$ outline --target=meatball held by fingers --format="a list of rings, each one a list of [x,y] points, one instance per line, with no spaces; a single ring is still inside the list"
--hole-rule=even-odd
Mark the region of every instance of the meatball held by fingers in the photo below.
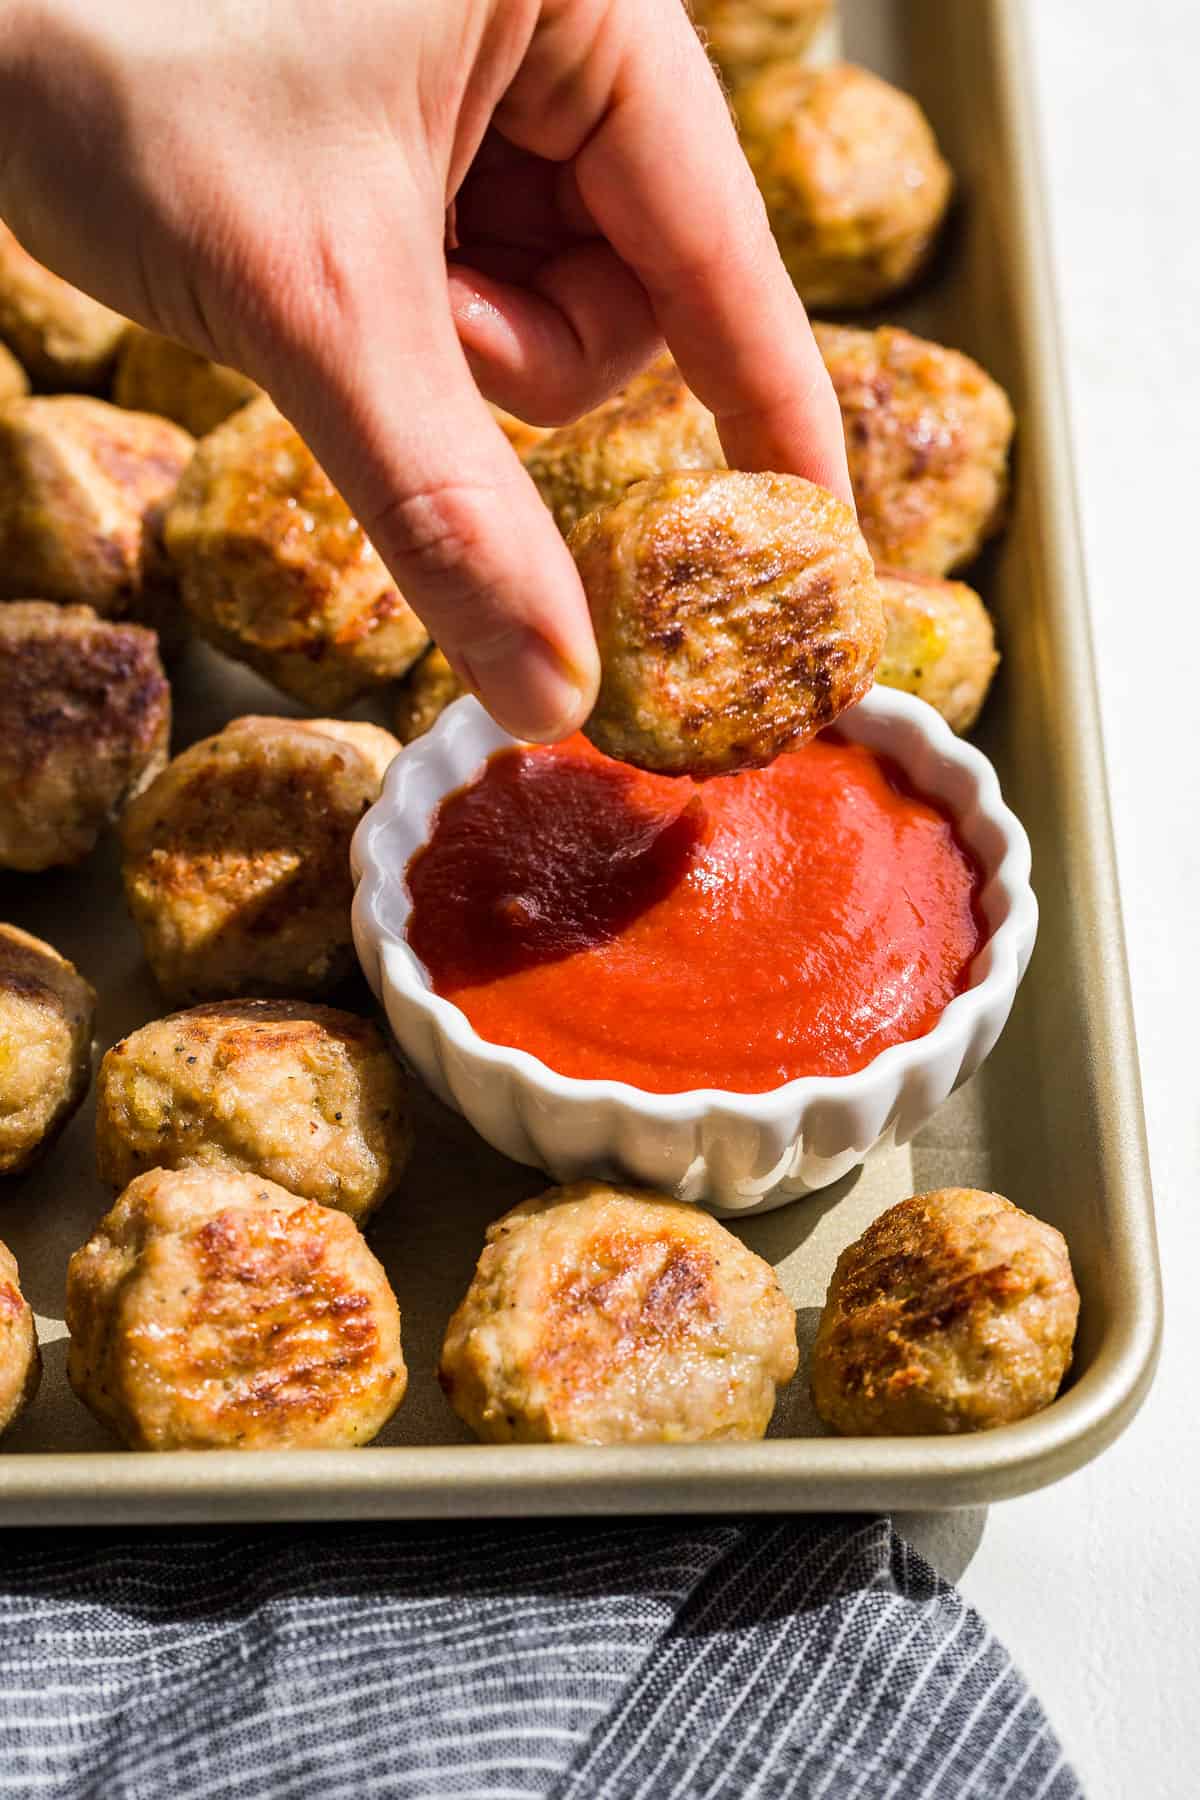
[[[405,1079],[374,1024],[352,1014],[304,1002],[251,1000],[217,1002],[151,1022],[114,1045],[101,1062],[97,1085],[97,1159],[99,1176],[118,1190],[149,1167],[201,1166],[233,1169],[272,1180],[298,1196],[336,1207],[361,1223],[396,1186],[411,1153],[413,1137]]]
[[[519,455],[523,456],[550,433],[548,428],[530,424],[490,402],[489,410],[510,444]]]
[[[633,484],[653,476],[681,470],[723,468],[725,461],[714,417],[687,386],[670,356],[663,356],[630,382],[622,391],[571,424],[543,436],[523,456],[524,464],[564,536],[590,511],[617,501]]]
[[[399,1406],[408,1380],[401,1351],[399,1310],[384,1271],[352,1221],[342,1213],[296,1197],[269,1181],[235,1172],[192,1168],[148,1171],[132,1182],[69,1264],[67,1281],[68,1377],[83,1403],[131,1447],[143,1450],[345,1448],[370,1442]]]
[[[96,996],[90,984],[52,946],[12,925],[0,924],[0,1177],[21,1173],[53,1140],[79,1107],[89,1085]]]
[[[91,852],[102,832],[166,764],[170,724],[170,691],[159,658],[155,634],[139,626],[98,619],[93,609],[29,601],[0,605],[0,867],[31,871],[79,862]]]
[[[905,1200],[887,1211],[838,1258],[813,1349],[811,1377],[814,1402],[823,1419],[841,1433],[863,1435],[955,1434],[1022,1420],[1051,1403],[1070,1364],[1079,1304],[1066,1244],[1058,1231],[994,1193],[950,1188]]]
[[[246,716],[231,722],[220,734],[189,746],[127,809],[121,825],[125,895],[152,970],[165,996],[180,1002],[243,994],[316,995],[332,991],[352,970],[350,839],[363,812],[377,798],[388,763],[401,746],[390,734],[372,724]]]
[[[36,1393],[41,1379],[42,1365],[33,1312],[21,1291],[17,1261],[6,1245],[0,1242],[0,1433],[6,1432],[22,1414]]]
[[[676,1443],[763,1437],[779,1385],[790,1380],[798,1364],[794,1314],[770,1267],[706,1212],[687,1204],[598,1182],[578,1182],[521,1203],[491,1226],[471,1285],[448,1327],[438,1374],[451,1405],[482,1439],[493,1442]]]
[[[884,641],[883,611],[871,560],[850,509],[826,491],[796,476],[718,472],[668,475],[636,484],[617,504],[586,516],[569,540],[589,603],[602,658],[600,697],[583,730],[609,756],[661,773],[713,775],[764,765],[815,735],[868,690]]]

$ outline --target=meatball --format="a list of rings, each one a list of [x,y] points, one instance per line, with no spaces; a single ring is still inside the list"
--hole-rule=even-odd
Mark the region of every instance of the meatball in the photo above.
[[[736,88],[771,63],[802,57],[833,12],[832,0],[691,0],[692,17],[720,71],[731,87]]]
[[[16,1421],[34,1397],[41,1379],[42,1367],[33,1313],[20,1288],[17,1261],[6,1245],[0,1242],[0,1433],[7,1431]]]
[[[413,1139],[405,1080],[375,1024],[352,1014],[305,1002],[250,1000],[210,1004],[149,1023],[110,1049],[101,1062],[97,1086],[97,1153],[100,1178],[119,1190],[146,1168],[196,1166],[237,1170],[278,1183],[294,1195],[338,1208],[360,1223],[394,1190],[411,1153]]]
[[[6,226],[0,223],[0,340],[10,348],[40,387],[76,392],[105,388],[127,321],[41,266],[26,252]]]
[[[768,1426],[778,1385],[792,1379],[798,1361],[794,1314],[770,1267],[706,1212],[661,1196],[585,1181],[546,1192],[515,1207],[491,1226],[472,1283],[447,1330],[437,1375],[454,1410],[485,1440],[598,1444],[762,1438]]]
[[[95,991],[68,960],[46,943],[12,925],[0,924],[0,1177],[24,1171],[51,1142],[79,1107],[89,1085],[95,1006]]]
[[[219,649],[251,667],[306,707],[334,710],[404,674],[428,643],[428,634],[395,587],[385,567],[348,508],[295,430],[264,396],[239,410],[202,441],[165,518],[165,540],[192,624]]]
[[[76,863],[91,853],[102,831],[166,764],[170,725],[170,692],[159,658],[155,635],[142,627],[98,619],[93,609],[27,601],[0,607],[0,866],[28,871]]]
[[[935,707],[956,732],[965,732],[974,724],[985,701],[998,660],[992,623],[979,595],[965,583],[896,574],[877,568],[887,634],[876,676],[878,682],[913,693]]]
[[[214,362],[174,341],[132,325],[122,339],[113,384],[114,403],[124,408],[166,416],[198,438],[210,432],[261,391],[250,378],[231,368]]]
[[[493,417],[518,455],[522,455],[549,434],[547,428],[529,424],[494,404],[489,403]]]
[[[180,1004],[229,994],[308,995],[332,991],[352,970],[350,839],[363,812],[378,796],[386,766],[400,747],[390,733],[370,724],[246,716],[182,752],[126,811],[121,829],[126,897],[151,967],[164,995]]]
[[[28,378],[22,366],[17,359],[0,343],[0,405],[12,399],[23,397],[29,390]]]
[[[174,488],[192,452],[191,436],[162,418],[123,410],[102,401],[72,395],[15,400],[0,409],[0,600],[35,596],[48,601],[89,604],[104,616],[132,615],[154,623],[170,609],[172,591],[158,536],[162,504]]]
[[[131,1183],[69,1263],[67,1281],[68,1377],[84,1404],[131,1447],[145,1450],[335,1448],[365,1444],[382,1428],[403,1399],[407,1377],[401,1351],[399,1310],[385,1273],[353,1222],[340,1212],[297,1197],[271,1182],[232,1170],[150,1170]]]
[[[948,1434],[988,1428],[1022,1419],[1051,1403],[1070,1364],[1079,1303],[1066,1245],[1060,1233],[997,1194],[967,1189],[946,1189],[908,1199],[886,1211],[838,1259],[819,1325],[810,1369],[814,1402],[821,1417],[841,1433],[868,1435]]]
[[[603,753],[663,773],[714,775],[767,764],[784,750],[797,747],[861,697],[870,686],[884,640],[882,607],[871,560],[849,506],[801,477],[723,471],[668,475],[638,484],[613,506],[585,517],[569,540],[586,592],[600,650],[602,673],[598,701],[583,730]]]
[[[414,667],[397,694],[394,711],[394,722],[397,735],[403,744],[410,743],[428,731],[446,708],[467,691],[440,649],[434,645]]]
[[[564,535],[592,509],[615,502],[635,482],[674,470],[723,468],[724,461],[714,417],[696,398],[669,357],[661,358],[632,380],[621,392],[574,423],[550,433],[524,454],[524,463]]]
[[[1005,392],[968,356],[890,326],[871,331],[817,323],[814,330],[842,410],[851,477],[862,529],[876,560],[907,572],[940,577],[968,563],[1001,522],[1008,481],[1008,453],[1013,431],[1013,413]]]
[[[737,94],[735,102],[743,147],[757,181],[785,265],[806,304],[839,308],[872,304],[909,283],[927,259],[949,204],[953,180],[924,113],[913,99],[866,70],[846,63],[820,69],[788,62],[771,66]]]

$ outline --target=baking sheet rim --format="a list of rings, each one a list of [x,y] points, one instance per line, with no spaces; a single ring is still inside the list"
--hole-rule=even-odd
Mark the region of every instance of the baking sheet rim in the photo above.
[[[168,1458],[122,1451],[11,1454],[0,1460],[0,1525],[440,1516],[721,1510],[936,1509],[978,1504],[1027,1491],[1069,1473],[1104,1449],[1132,1419],[1152,1380],[1161,1336],[1161,1295],[1145,1137],[1068,438],[1058,324],[1048,253],[1024,0],[980,0],[1002,110],[1012,204],[1022,219],[1023,256],[1016,271],[1032,376],[1023,423],[1023,453],[1037,462],[1044,558],[1056,591],[1055,626],[1070,642],[1070,654],[1061,658],[1069,788],[1086,821],[1076,845],[1080,892],[1096,927],[1089,982],[1101,1040],[1093,1045],[1108,1127],[1099,1154],[1124,1198],[1112,1249],[1128,1281],[1124,1307],[1091,1369],[1044,1414],[995,1432],[954,1439],[774,1439],[749,1444],[591,1449],[561,1446],[448,1446],[380,1448],[346,1452],[178,1453]]]

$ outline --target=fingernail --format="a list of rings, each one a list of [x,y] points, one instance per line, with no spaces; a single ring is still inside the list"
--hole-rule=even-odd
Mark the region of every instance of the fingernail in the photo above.
[[[581,724],[588,707],[587,685],[556,648],[532,628],[519,627],[493,644],[460,654],[471,681],[486,707],[503,727],[517,737],[549,743],[567,735]]]

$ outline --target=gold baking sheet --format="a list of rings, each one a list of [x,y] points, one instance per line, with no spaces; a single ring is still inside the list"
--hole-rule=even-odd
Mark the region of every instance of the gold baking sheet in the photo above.
[[[909,1147],[887,1150],[835,1188],[736,1227],[747,1243],[774,1262],[796,1307],[805,1351],[836,1255],[883,1207],[910,1193],[947,1183],[993,1187],[1062,1228],[1070,1244],[1084,1306],[1070,1387],[1047,1412],[1022,1425],[959,1440],[839,1440],[821,1434],[800,1376],[782,1396],[768,1441],[762,1444],[595,1450],[474,1446],[442,1400],[432,1375],[442,1329],[470,1276],[487,1221],[545,1180],[494,1155],[454,1115],[423,1099],[419,1151],[406,1180],[369,1233],[401,1300],[411,1384],[404,1407],[374,1447],[349,1453],[136,1455],[117,1450],[67,1389],[62,1309],[65,1262],[108,1203],[93,1170],[90,1104],[40,1168],[0,1196],[0,1236],[14,1249],[39,1320],[47,1370],[39,1398],[0,1452],[0,1522],[25,1523],[782,1509],[916,1509],[978,1504],[1052,1481],[1099,1452],[1131,1418],[1152,1376],[1161,1319],[1152,1212],[1064,413],[1058,331],[1044,245],[1039,157],[1017,0],[846,0],[845,50],[918,94],[960,178],[960,215],[932,280],[886,316],[974,353],[1011,391],[1021,423],[1010,527],[974,574],[996,616],[1005,661],[979,736],[1032,840],[1042,928],[1030,971],[1000,1048]],[[99,1049],[161,1010],[121,903],[115,855],[107,844],[81,874],[0,878],[0,914],[48,938],[78,963],[100,989]],[[253,677],[194,646],[177,672],[177,747],[242,711],[294,711]]]

